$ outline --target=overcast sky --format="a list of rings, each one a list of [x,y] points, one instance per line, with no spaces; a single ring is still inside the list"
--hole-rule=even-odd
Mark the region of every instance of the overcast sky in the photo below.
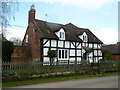
[[[26,29],[28,25],[28,11],[29,11],[32,4],[36,5],[35,6],[36,12],[36,19],[38,19],[50,22],[65,24],[70,23],[70,22],[77,26],[81,28],[87,28],[91,30],[103,43],[108,44],[112,44],[117,42],[118,40],[118,0],[31,0],[31,2],[28,2],[24,0],[19,0],[25,2],[19,2],[19,11],[15,13],[15,21],[11,20],[10,23],[12,25],[19,25],[17,26],[12,26],[9,28],[8,29],[9,33],[6,35],[7,39],[10,39],[12,37],[18,37],[22,40],[24,36]],[[23,27],[18,27],[18,26],[22,26]],[[47,15],[47,16],[45,15],[46,13]]]

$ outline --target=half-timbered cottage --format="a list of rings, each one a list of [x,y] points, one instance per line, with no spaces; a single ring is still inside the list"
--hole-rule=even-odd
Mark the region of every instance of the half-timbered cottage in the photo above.
[[[55,62],[60,61],[67,60],[71,61],[75,61],[79,62],[79,63],[83,61],[88,62],[96,62],[101,59],[102,59],[102,54],[101,50],[102,42],[88,29],[84,28],[80,28],[71,23],[65,24],[66,25],[55,23],[53,23],[36,19],[35,18],[35,7],[33,4],[29,12],[28,25],[23,41],[23,46],[29,46],[31,49],[31,60],[36,61],[40,60],[44,62],[45,61],[50,61],[50,57],[48,57],[48,50],[56,50],[57,52],[57,57],[55,57]]]

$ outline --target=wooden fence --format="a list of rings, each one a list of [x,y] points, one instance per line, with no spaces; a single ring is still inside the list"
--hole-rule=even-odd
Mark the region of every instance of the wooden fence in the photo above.
[[[13,74],[16,73],[23,75],[24,74],[35,74],[33,73],[37,74],[41,74],[55,72],[60,72],[71,71],[75,71],[75,70],[79,71],[83,72],[81,71],[89,70],[90,66],[89,64],[82,66],[84,65],[78,64],[76,66],[75,62],[65,62],[67,61],[63,62],[65,61],[55,63],[54,61],[51,66],[50,63],[51,62],[47,62],[41,63],[43,62],[39,62],[25,61],[27,62],[23,61],[25,62],[2,62],[2,72],[5,73]],[[82,62],[78,62],[76,63],[80,63]]]
[[[77,62],[77,64],[74,62],[69,62],[65,61],[64,63],[64,61],[55,63],[54,61],[51,66],[50,63],[51,62],[43,62],[45,63],[39,62],[26,61],[22,62],[2,62],[2,75],[4,76],[8,74],[9,75],[17,75],[15,74],[22,75],[29,75],[38,74],[40,75],[48,73],[59,72],[69,72],[74,71],[72,72],[87,73],[92,72],[91,70],[91,66],[92,65],[92,70],[93,69],[95,72],[101,72],[114,71],[118,71],[120,67],[118,64],[118,61],[113,60],[109,61],[111,60],[107,61],[108,60],[104,61],[99,61],[98,63],[94,64],[93,65],[92,64],[87,64],[84,65],[80,64],[82,62]]]
[[[120,65],[120,60],[107,60],[103,61],[99,61],[98,67],[99,67],[102,72],[108,72],[119,71],[120,70],[120,66],[119,63]]]

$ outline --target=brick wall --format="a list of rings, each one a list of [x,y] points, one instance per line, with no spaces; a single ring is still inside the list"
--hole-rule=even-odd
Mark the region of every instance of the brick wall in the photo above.
[[[14,51],[11,56],[11,61],[27,61],[31,60],[31,48],[29,46],[25,46],[21,45],[22,46],[14,46]]]
[[[120,60],[120,55],[114,55],[115,60]]]
[[[25,37],[23,40],[23,45],[29,45],[31,47],[32,59],[35,60],[40,60],[41,51],[41,47],[40,44],[41,46],[40,42],[41,36],[39,32],[31,22],[28,27],[26,32]],[[26,43],[26,35],[28,35],[28,43]]]
[[[35,9],[30,8],[32,9],[30,10],[28,16],[29,14],[28,19],[28,26],[23,40],[22,45],[23,46],[17,46],[13,47],[15,48],[13,53],[11,57],[12,57],[12,61],[14,61],[18,60],[19,61],[24,60],[28,60],[27,58],[31,59],[30,60],[37,61],[35,60],[40,61],[41,52],[41,48],[40,44],[41,46],[40,38],[41,40],[41,36],[39,32],[34,24],[35,16]],[[26,44],[26,35],[28,35],[28,41]],[[23,50],[24,48],[25,50],[26,51]],[[28,54],[29,51],[30,54]],[[32,7],[34,7],[33,5]],[[31,56],[28,56],[29,55]]]

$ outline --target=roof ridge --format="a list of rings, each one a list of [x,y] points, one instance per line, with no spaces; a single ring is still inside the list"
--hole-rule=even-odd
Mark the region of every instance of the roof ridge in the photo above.
[[[49,23],[53,24],[64,25],[64,24],[51,22],[46,21],[37,19],[34,20],[45,22],[43,23]]]

